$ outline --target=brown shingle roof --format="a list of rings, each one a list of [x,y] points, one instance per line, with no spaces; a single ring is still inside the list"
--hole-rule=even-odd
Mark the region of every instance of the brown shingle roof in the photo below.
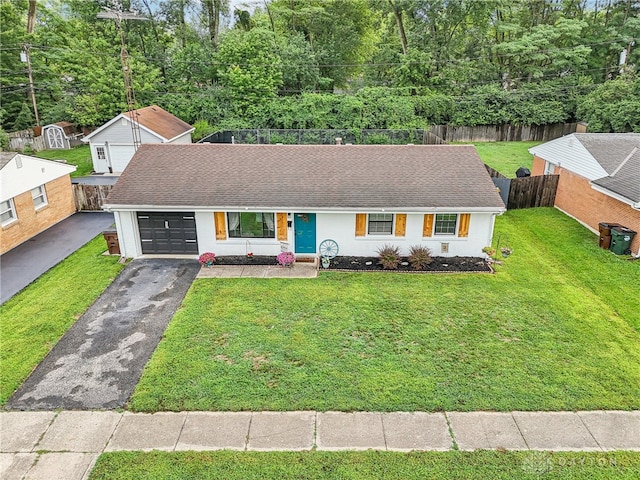
[[[139,148],[105,202],[110,205],[171,206],[255,208],[275,208],[337,210],[380,208],[415,210],[439,208],[502,211],[504,206],[474,146],[333,146],[311,145],[145,144]]]
[[[172,139],[193,129],[190,125],[156,105],[146,107],[135,110],[139,124],[155,132],[168,140]],[[130,118],[130,112],[126,112],[124,115]]]

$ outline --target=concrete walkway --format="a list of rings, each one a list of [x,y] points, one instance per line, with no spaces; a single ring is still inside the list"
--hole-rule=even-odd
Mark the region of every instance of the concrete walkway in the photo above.
[[[243,451],[306,450],[342,451],[346,450],[431,451],[491,449],[563,451],[583,451],[640,450],[640,411],[540,412],[517,412],[359,413],[301,411],[297,412],[189,412],[148,414],[120,413],[112,411],[45,411],[41,412],[0,412],[0,479],[53,479],[78,480],[86,478],[100,453],[127,450],[193,451],[226,449]]]
[[[215,265],[211,267],[202,267],[196,278],[316,278],[318,274],[317,264],[313,263],[297,262],[291,267],[284,267],[277,265]]]

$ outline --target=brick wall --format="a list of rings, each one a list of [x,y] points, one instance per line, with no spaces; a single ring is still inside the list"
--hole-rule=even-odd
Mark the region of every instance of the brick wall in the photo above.
[[[556,167],[556,171],[560,176],[555,202],[555,206],[573,216],[597,231],[598,223],[603,222],[619,223],[639,233],[635,237],[630,248],[636,255],[640,249],[640,211],[634,210],[631,206],[595,190],[591,187],[587,179],[565,169]]]
[[[536,176],[543,175],[544,171],[545,161],[540,158],[536,156],[534,156],[533,163],[531,171],[531,175]]]
[[[30,190],[13,198],[17,216],[16,221],[0,229],[0,254],[4,253],[76,212],[71,185],[70,175],[66,175],[46,184],[45,187],[48,204],[40,209],[35,210]]]

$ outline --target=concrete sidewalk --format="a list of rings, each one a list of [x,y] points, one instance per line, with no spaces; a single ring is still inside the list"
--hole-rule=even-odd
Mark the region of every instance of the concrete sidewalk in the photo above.
[[[496,412],[380,413],[360,412],[354,413],[305,411],[297,412],[188,412],[147,414],[119,413],[112,411],[0,412],[0,479],[54,479],[79,480],[87,477],[100,453],[125,450],[162,451],[209,450],[272,451],[276,450],[299,451],[309,450],[342,451],[347,450],[432,451],[489,449],[567,451],[583,451],[640,450],[640,411],[540,412]]]
[[[211,267],[202,267],[196,278],[316,278],[318,274],[318,269],[315,263],[296,262],[292,267],[284,267],[277,265],[215,265]]]

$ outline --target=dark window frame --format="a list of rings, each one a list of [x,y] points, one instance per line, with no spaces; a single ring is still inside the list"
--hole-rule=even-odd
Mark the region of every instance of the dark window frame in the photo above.
[[[227,212],[227,218],[228,238],[263,239],[276,239],[275,216],[274,212]],[[249,232],[243,231],[243,216],[248,216],[251,215],[262,215],[260,220],[256,219],[254,223],[261,222],[262,224],[262,235],[249,235]],[[236,221],[236,220],[231,217],[238,214],[237,227],[231,228]],[[249,219],[245,219],[244,224],[250,221]],[[269,223],[269,215],[271,219]]]
[[[459,215],[451,213],[442,213],[435,215],[434,224],[434,235],[451,236],[457,235],[456,234],[458,223]]]
[[[367,219],[367,235],[393,235],[394,214],[386,213],[374,213],[372,214],[368,214]],[[391,217],[384,219],[379,217]]]

